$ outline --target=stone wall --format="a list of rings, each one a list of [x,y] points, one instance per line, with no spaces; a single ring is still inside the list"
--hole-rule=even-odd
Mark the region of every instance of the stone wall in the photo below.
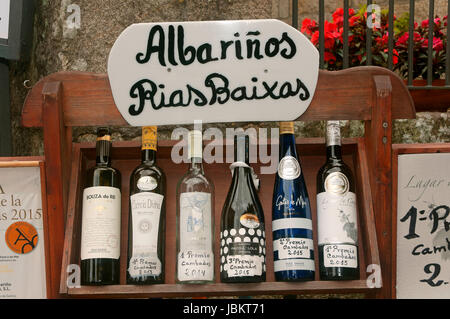
[[[291,24],[291,0],[125,0],[39,0],[35,20],[33,52],[29,61],[11,63],[11,84],[13,147],[13,156],[43,155],[42,130],[38,128],[34,129],[20,127],[20,118],[23,102],[30,86],[46,75],[60,71],[85,71],[99,73],[106,73],[106,63],[110,48],[121,31],[131,23],[165,21],[214,20],[277,18]],[[416,120],[395,122],[393,139],[394,143],[407,143],[450,142],[449,113],[419,113]],[[324,122],[298,122],[296,126],[298,135],[304,137],[323,136]],[[306,17],[317,19],[318,9],[318,0],[299,0],[299,21]],[[114,128],[113,140],[140,139],[140,130],[134,128]],[[363,136],[363,128],[360,122],[350,120],[342,131],[344,136]],[[88,141],[94,139],[95,128],[74,128],[74,141]],[[416,0],[417,21],[428,16],[428,0]],[[336,7],[343,4],[343,0],[326,0],[326,11],[328,20]],[[396,0],[395,14],[408,10],[408,0]],[[436,0],[436,12],[442,16],[446,14],[446,0]],[[80,24],[78,29],[74,23],[72,5],[80,7]],[[252,126],[269,127],[269,123],[240,123],[231,126]],[[171,127],[161,127],[160,131],[162,138],[170,138]],[[352,0],[349,5],[356,7],[365,1]],[[387,1],[377,1],[383,8],[387,7]]]

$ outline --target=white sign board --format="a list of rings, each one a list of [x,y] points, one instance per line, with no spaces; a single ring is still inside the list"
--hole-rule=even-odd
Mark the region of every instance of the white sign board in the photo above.
[[[134,24],[125,29],[118,38],[111,50],[108,62],[108,74],[114,100],[121,114],[128,123],[133,126],[183,124],[192,124],[196,120],[201,120],[206,123],[252,121],[283,121],[294,120],[306,110],[312,100],[318,79],[319,65],[319,52],[302,33],[281,21],[269,20],[212,21],[169,23],[150,23]]]
[[[439,153],[435,154],[404,154],[398,156],[398,194],[397,217],[397,298],[450,298],[450,153]]]
[[[43,218],[40,173],[40,166],[34,167],[0,167],[0,298],[15,299],[46,298],[46,279],[45,264]]]
[[[9,29],[9,25],[10,5],[10,0],[0,0],[0,39],[8,39]]]

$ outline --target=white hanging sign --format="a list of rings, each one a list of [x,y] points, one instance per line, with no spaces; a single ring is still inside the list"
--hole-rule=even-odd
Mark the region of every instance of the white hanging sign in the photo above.
[[[0,39],[5,39],[7,40],[9,36],[9,25],[10,5],[10,0],[0,0]]]
[[[404,154],[398,156],[398,194],[397,217],[397,283],[396,288],[397,298],[439,298],[450,299],[450,153],[439,153],[437,154]]]
[[[111,50],[108,62],[108,74],[114,100],[124,119],[132,126],[190,124],[199,119],[206,123],[252,121],[287,121],[295,119],[305,112],[313,97],[318,78],[319,66],[319,52],[302,33],[281,21],[268,19],[263,20],[215,21],[168,23],[150,23],[134,24],[125,29],[118,38]]]

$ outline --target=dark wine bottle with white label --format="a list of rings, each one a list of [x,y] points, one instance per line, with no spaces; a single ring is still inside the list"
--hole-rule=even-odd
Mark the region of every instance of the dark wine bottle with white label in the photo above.
[[[202,132],[199,130],[194,130],[188,133],[188,155],[190,162],[188,171],[182,176],[177,185],[177,228],[176,246],[177,250],[176,283],[203,284],[214,281],[214,187],[212,182],[204,173],[202,161]]]
[[[119,171],[111,167],[111,136],[108,128],[97,128],[96,155],[96,165],[88,170],[86,178],[85,187],[83,191],[82,214],[81,255],[81,285],[103,285],[119,283],[119,269],[121,221],[121,175]]]
[[[252,175],[252,171],[249,165],[249,136],[243,132],[237,132],[234,138],[234,157],[232,182],[228,192],[222,212],[221,219],[220,246],[220,277],[222,282],[229,283],[234,283],[261,282],[266,280],[265,246],[265,227],[263,210],[255,186]]]
[[[340,128],[339,121],[328,121],[326,132],[327,158],[326,162],[319,171],[317,177],[317,209],[318,231],[319,267],[321,280],[350,280],[359,279],[358,242],[357,211],[354,179],[351,169],[344,163],[342,158]]]
[[[130,177],[129,217],[128,234],[127,282],[127,284],[151,284],[164,283],[165,223],[165,203],[166,181],[165,175],[162,169],[158,167],[156,162],[157,148],[157,126],[142,127],[141,164],[135,168]]]
[[[303,172],[302,171],[296,148],[293,122],[280,122],[280,159],[275,180],[272,205],[272,221],[274,264],[275,277],[277,281],[300,281],[313,280],[315,275],[313,232],[310,203]]]

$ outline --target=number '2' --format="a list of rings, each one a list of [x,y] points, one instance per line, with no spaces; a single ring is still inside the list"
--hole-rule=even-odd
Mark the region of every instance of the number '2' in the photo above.
[[[432,273],[432,276],[428,279],[424,279],[420,280],[420,282],[424,282],[429,284],[432,287],[437,287],[443,284],[443,280],[440,280],[436,282],[434,282],[434,279],[439,275],[441,270],[441,266],[440,265],[435,263],[430,263],[432,264],[427,264],[424,268],[425,273],[430,274]],[[433,267],[434,269],[432,270],[431,268]]]

